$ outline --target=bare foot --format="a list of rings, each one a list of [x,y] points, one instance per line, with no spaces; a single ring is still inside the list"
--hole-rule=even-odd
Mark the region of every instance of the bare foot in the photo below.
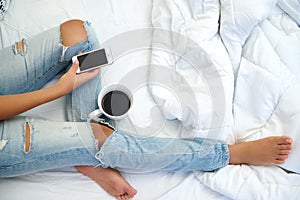
[[[89,166],[76,166],[76,169],[83,174],[87,176],[93,180],[98,184],[107,192],[111,195],[116,197],[118,199],[126,200],[132,198],[136,195],[137,191],[124,179],[118,171],[110,168],[106,168]]]
[[[276,136],[272,137],[269,137],[258,140],[242,143],[234,145],[229,145],[230,157],[230,164],[240,164],[263,165],[270,165],[283,164],[287,158],[292,148],[292,138],[285,136]]]

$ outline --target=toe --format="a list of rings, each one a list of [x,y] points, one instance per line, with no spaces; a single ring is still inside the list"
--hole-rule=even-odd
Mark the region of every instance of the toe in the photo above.
[[[137,189],[136,191],[133,187],[129,186],[128,187],[126,190],[126,192],[129,198],[130,197],[131,198],[137,194]]]
[[[288,158],[288,155],[278,155],[276,159],[277,160],[283,161]]]
[[[280,137],[279,140],[279,144],[292,144],[293,143],[292,138],[291,138],[287,136],[282,136],[284,137]]]
[[[285,161],[283,160],[276,160],[275,159],[274,164],[276,164],[280,165],[285,163]]]
[[[281,144],[280,146],[279,144],[279,149],[282,150],[291,150],[292,148],[292,146],[288,144]]]
[[[278,155],[289,155],[291,151],[289,150],[280,150],[278,153]]]

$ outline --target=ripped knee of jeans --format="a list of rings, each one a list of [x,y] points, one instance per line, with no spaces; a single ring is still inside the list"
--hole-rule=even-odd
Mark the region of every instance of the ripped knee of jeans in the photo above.
[[[15,43],[12,47],[12,49],[15,55],[18,55],[19,54],[23,56],[26,54],[27,50],[27,45],[25,39],[20,40],[22,41],[16,42]]]
[[[25,128],[24,143],[24,149],[25,153],[28,153],[30,151],[31,143],[31,131],[32,131],[29,123],[27,121],[25,124],[24,130]]]
[[[84,21],[75,19],[73,20],[69,20],[65,22],[60,25],[60,31],[62,40],[62,44],[65,46],[72,46],[84,41],[87,40],[87,32],[84,25]]]

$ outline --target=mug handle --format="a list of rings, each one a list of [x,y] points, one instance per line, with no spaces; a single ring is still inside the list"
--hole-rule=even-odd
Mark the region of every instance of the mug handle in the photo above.
[[[100,117],[103,113],[99,110],[101,109],[96,109],[98,110],[95,110],[90,113],[89,112],[88,118],[91,120],[95,120],[93,121],[99,122],[99,115]]]

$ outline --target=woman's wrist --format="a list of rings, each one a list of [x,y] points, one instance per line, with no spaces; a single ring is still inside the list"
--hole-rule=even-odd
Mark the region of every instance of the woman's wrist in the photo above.
[[[72,88],[69,87],[61,84],[62,83],[57,82],[59,83],[56,83],[56,84],[51,87],[53,87],[52,89],[54,93],[58,96],[57,98],[64,96],[70,93],[71,91],[72,93]]]

